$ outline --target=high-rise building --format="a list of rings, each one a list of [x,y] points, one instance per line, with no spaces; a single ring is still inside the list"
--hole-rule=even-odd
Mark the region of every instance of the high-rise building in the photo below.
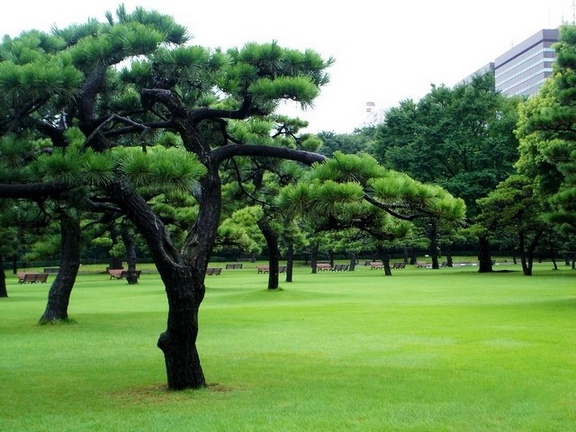
[[[510,96],[520,95],[525,96],[530,96],[537,93],[547,77],[552,74],[552,64],[555,59],[555,52],[551,45],[558,41],[559,29],[543,29],[533,35],[512,48],[472,74],[461,81],[457,84],[469,82],[474,75],[492,72],[495,74],[495,84],[496,90]]]
[[[559,29],[543,29],[514,47],[495,59],[494,66],[496,90],[508,95],[517,95],[530,96],[537,93],[547,77],[552,74],[552,64],[555,59],[555,52],[551,45],[558,41]]]

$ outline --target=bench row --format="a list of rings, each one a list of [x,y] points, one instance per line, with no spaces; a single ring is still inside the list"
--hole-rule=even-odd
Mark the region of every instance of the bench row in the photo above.
[[[47,282],[48,274],[46,273],[19,273],[17,274],[18,278],[18,283],[45,283]]]

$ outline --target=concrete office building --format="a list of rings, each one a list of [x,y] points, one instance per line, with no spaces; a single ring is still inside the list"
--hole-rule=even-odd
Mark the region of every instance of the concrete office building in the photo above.
[[[508,95],[518,95],[531,96],[537,93],[547,77],[552,74],[552,64],[555,59],[555,52],[551,45],[558,41],[559,29],[543,29],[495,59],[494,66],[496,90]]]
[[[519,95],[530,96],[537,93],[547,77],[552,74],[552,64],[555,59],[555,52],[551,45],[558,41],[559,29],[543,29],[512,48],[491,62],[487,64],[459,82],[457,85],[469,82],[473,76],[491,72],[495,74],[495,89],[509,96]]]

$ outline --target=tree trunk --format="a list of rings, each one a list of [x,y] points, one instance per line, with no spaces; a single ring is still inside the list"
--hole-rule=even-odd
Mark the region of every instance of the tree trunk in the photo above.
[[[485,237],[479,237],[479,253],[478,258],[479,264],[479,268],[478,273],[487,273],[493,271],[492,266],[492,260],[490,250],[490,245],[488,239]]]
[[[446,253],[446,259],[447,267],[453,267],[453,258],[452,254],[451,245],[447,245],[445,249]]]
[[[438,256],[438,235],[437,224],[435,220],[431,220],[427,230],[429,241],[429,252],[431,257],[432,263],[432,269],[439,269]]]
[[[62,249],[59,270],[49,291],[47,305],[45,311],[40,319],[40,323],[63,321],[68,320],[68,308],[71,292],[73,288],[80,264],[80,247],[81,231],[79,219],[76,215],[72,216],[63,214],[60,218],[61,237]]]
[[[313,274],[317,273],[317,255],[319,246],[317,242],[313,242],[311,245],[311,257],[310,262],[312,275]]]
[[[526,252],[525,245],[525,240],[524,233],[520,231],[519,236],[519,244],[521,263],[522,268],[524,276],[531,276],[532,274],[532,266],[528,259]]]
[[[558,271],[558,267],[555,256],[555,250],[553,238],[552,234],[552,230],[550,229],[548,233],[549,234],[548,238],[549,246],[549,252],[551,260],[553,264],[553,269]]]
[[[352,252],[350,254],[350,258],[349,271],[354,271],[357,259],[356,253]]]
[[[262,220],[258,221],[258,225],[265,239],[268,248],[269,254],[268,289],[277,289],[279,285],[279,266],[280,254],[277,236],[266,220]]]
[[[161,275],[167,291],[169,309],[168,313],[167,328],[159,337],[157,344],[164,354],[167,376],[168,388],[172,390],[181,390],[189,388],[198,388],[207,387],[196,345],[196,341],[198,333],[198,311],[204,295],[204,280],[201,274],[186,266],[178,267],[174,265],[168,273],[163,269]]]
[[[289,243],[288,246],[287,251],[287,255],[286,278],[286,282],[292,282],[293,278],[293,274],[294,254],[294,248],[292,243]]]
[[[220,199],[221,187],[216,167],[212,167],[211,171],[200,181],[201,191],[199,216],[189,233],[180,252],[174,245],[168,230],[142,197],[135,192],[129,185],[121,181],[110,185],[107,190],[145,239],[165,287],[168,303],[168,313],[167,328],[160,336],[157,344],[164,354],[168,386],[172,390],[195,389],[205,387],[206,383],[196,345],[198,330],[198,312],[205,293],[204,278],[220,219],[221,205]]]
[[[131,234],[126,226],[122,224],[121,229],[121,233],[122,239],[126,249],[127,255],[127,266],[128,274],[126,277],[128,284],[137,284],[139,278],[135,275],[136,267],[136,250],[135,243]]]
[[[519,232],[519,240],[521,253],[521,257],[523,272],[525,276],[531,276],[532,274],[535,251],[539,241],[543,234],[545,230],[538,230],[535,234],[532,240],[525,250],[525,236],[524,232]]]
[[[4,267],[4,261],[2,256],[0,254],[0,298],[4,298],[8,297],[6,282],[6,277]]]
[[[392,274],[390,264],[390,257],[387,251],[383,248],[379,247],[378,250],[378,254],[383,264],[384,274],[386,276],[392,276]]]

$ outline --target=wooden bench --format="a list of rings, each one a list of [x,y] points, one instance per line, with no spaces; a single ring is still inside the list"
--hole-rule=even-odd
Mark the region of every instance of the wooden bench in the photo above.
[[[47,282],[48,274],[46,273],[19,273],[17,274],[18,278],[18,283],[45,283]]]
[[[398,263],[394,263],[392,267],[394,269],[404,269],[406,265],[406,263],[402,262],[396,262]]]
[[[263,265],[261,266],[257,266],[257,273],[268,273],[269,271],[269,266],[267,265]],[[278,266],[278,272],[281,273],[285,273],[286,271],[287,266],[285,265],[280,265],[282,266]]]
[[[332,266],[328,263],[317,263],[316,266],[317,271],[328,271],[332,269]]]
[[[241,269],[243,268],[243,264],[241,263],[229,263],[231,264],[226,264],[226,269]]]
[[[123,271],[125,270],[121,269],[108,269],[108,271],[110,278],[111,279],[115,278],[116,279],[120,279]]]
[[[383,263],[379,261],[372,261],[370,264],[371,270],[378,269],[383,269]]]
[[[330,270],[335,271],[348,271],[349,269],[349,264],[337,264]]]
[[[206,275],[208,276],[215,275],[220,275],[222,271],[222,268],[220,267],[208,267],[206,271]]]
[[[432,265],[427,262],[422,262],[420,261],[416,263],[416,267],[419,268],[425,268],[432,267],[430,266]]]
[[[137,279],[139,279],[141,272],[140,270],[128,271],[130,270],[113,269],[108,270],[108,271],[110,275],[110,279],[114,278],[118,280],[127,278],[128,276],[132,276],[136,278]]]

